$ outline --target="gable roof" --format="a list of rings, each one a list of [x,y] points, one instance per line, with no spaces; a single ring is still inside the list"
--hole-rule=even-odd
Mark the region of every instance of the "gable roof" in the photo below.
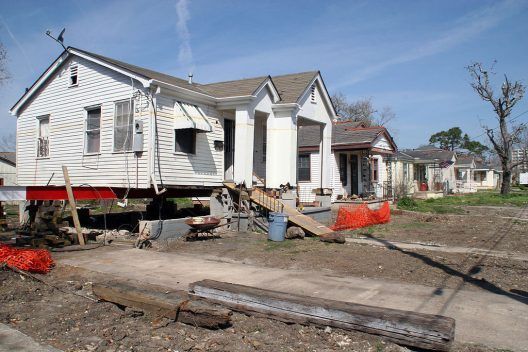
[[[237,80],[226,81],[200,85],[201,89],[207,92],[211,95],[219,98],[239,96],[243,96],[252,95],[266,80],[270,78],[269,76],[261,76],[259,77],[249,78]]]
[[[402,152],[416,160],[428,162],[429,161],[433,161],[437,160],[444,161],[452,160],[452,158],[456,155],[454,151],[445,150],[432,146],[423,146],[425,147],[420,147],[416,149],[411,149],[403,150]]]
[[[191,90],[199,93],[206,94],[200,87],[200,85],[194,83],[190,84],[187,80],[142,67],[134,65],[118,60],[84,50],[72,47],[68,47],[68,49],[72,49],[75,53],[75,51],[91,56],[100,60],[132,72],[145,78],[157,80],[166,83]]]
[[[68,56],[75,55],[94,61],[140,80],[144,86],[149,80],[153,80],[184,89],[213,98],[223,99],[233,97],[252,96],[268,79],[271,84],[271,88],[274,92],[279,103],[296,103],[306,91],[315,78],[319,75],[319,71],[313,71],[282,75],[273,77],[267,76],[262,76],[229,81],[204,84],[190,83],[186,80],[146,68],[134,65],[98,54],[73,47],[67,47],[59,56],[10,109],[14,115],[52,74],[56,70],[65,63]],[[320,83],[324,86],[324,81]]]
[[[273,82],[274,82],[281,97],[281,103],[296,103],[301,97],[308,87],[319,73],[318,71],[310,71],[306,72],[282,75],[272,77]]]
[[[12,166],[16,166],[16,152],[0,152],[0,161],[3,161],[8,163],[12,165]]]
[[[384,134],[394,150],[398,149],[397,148],[392,137],[389,133],[386,128],[381,126],[365,127],[363,122],[350,121],[342,122],[337,121],[333,123],[332,138],[332,147],[350,147],[350,149],[358,148],[368,146],[372,147],[377,138],[381,135]],[[306,148],[319,146],[320,140],[320,127],[316,125],[310,125],[308,126],[299,126],[298,141],[298,146]]]

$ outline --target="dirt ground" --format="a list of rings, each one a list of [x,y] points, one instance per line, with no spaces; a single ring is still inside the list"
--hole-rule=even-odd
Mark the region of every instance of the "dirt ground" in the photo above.
[[[116,305],[105,302],[95,302],[78,295],[91,296],[91,283],[100,280],[108,280],[108,276],[63,266],[55,268],[49,275],[39,277],[57,286],[60,290],[14,272],[0,269],[0,321],[23,332],[41,342],[66,351],[269,351],[397,351],[406,350],[396,345],[365,334],[344,331],[337,329],[326,330],[247,316],[234,313],[232,326],[224,330],[209,330],[179,323],[148,315],[136,316],[135,312],[120,309]],[[467,345],[459,348],[468,349]]]
[[[287,269],[304,269],[319,270],[333,275],[381,278],[396,281],[440,287],[454,288],[462,285],[471,289],[482,289],[497,293],[508,294],[512,292],[519,294],[528,295],[528,262],[474,254],[463,254],[404,249],[349,243],[342,245],[322,243],[315,238],[308,237],[303,240],[289,240],[281,243],[269,242],[265,234],[249,233],[231,233],[222,235],[221,239],[191,242],[179,240],[163,246],[163,250],[212,256],[224,260],[234,260],[250,264]],[[528,222],[501,218],[504,209],[497,209],[498,215],[494,209],[487,209],[487,216],[473,215],[440,215],[416,213],[405,213],[401,215],[392,215],[390,224],[378,225],[354,231],[344,232],[348,237],[366,237],[381,240],[428,243],[451,246],[473,247],[514,252],[528,253]]]
[[[344,233],[352,237],[362,237],[366,235],[388,240],[434,244],[448,246],[471,247],[523,253],[528,253],[528,221],[503,218],[505,210],[501,208],[496,209],[479,207],[475,210],[470,207],[466,207],[470,213],[466,215],[447,215],[416,213],[406,212],[401,215],[391,215],[391,223],[379,225]],[[509,216],[518,216],[520,210],[516,208],[517,212]],[[528,211],[524,211],[527,216]]]

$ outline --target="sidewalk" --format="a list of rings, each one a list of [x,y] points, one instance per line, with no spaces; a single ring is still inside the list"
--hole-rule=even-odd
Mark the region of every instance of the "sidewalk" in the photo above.
[[[4,324],[0,323],[0,352],[61,352],[61,351],[50,346],[45,346],[39,344],[30,337],[17,330],[10,327]]]
[[[528,261],[528,255],[520,253],[512,253],[504,251],[490,250],[482,248],[474,248],[453,246],[433,245],[418,243],[393,241],[384,239],[380,240],[365,238],[346,238],[346,241],[352,243],[389,247],[397,247],[401,249],[416,249],[449,253],[475,254],[521,261]]]
[[[319,272],[268,268],[249,265],[236,262],[226,262],[219,258],[203,258],[175,253],[168,253],[111,247],[104,247],[82,252],[54,254],[58,263],[174,288],[187,289],[189,283],[204,279],[211,279],[281,291],[350,302],[450,316],[456,319],[456,340],[460,342],[470,342],[482,344],[495,348],[509,349],[517,351],[528,351],[528,299],[517,299],[480,290],[460,290],[446,289],[378,280],[336,276]]]

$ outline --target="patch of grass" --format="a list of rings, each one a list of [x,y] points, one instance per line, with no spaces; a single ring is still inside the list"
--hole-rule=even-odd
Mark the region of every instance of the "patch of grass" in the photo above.
[[[264,250],[268,251],[283,250],[291,249],[295,246],[294,242],[290,240],[286,240],[281,242],[277,242],[271,241],[266,240],[266,242]]]
[[[480,191],[475,193],[460,195],[452,195],[440,198],[421,200],[415,200],[407,198],[402,198],[398,203],[398,208],[405,210],[443,214],[458,214],[465,213],[461,206],[477,206],[481,205],[488,206],[517,206],[519,207],[528,205],[528,192],[517,192],[504,196],[497,192],[487,191]]]

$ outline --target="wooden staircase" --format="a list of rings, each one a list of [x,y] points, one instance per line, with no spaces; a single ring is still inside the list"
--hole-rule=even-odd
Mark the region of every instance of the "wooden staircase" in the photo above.
[[[288,217],[289,222],[301,228],[310,235],[321,236],[328,234],[335,232],[334,231],[316,221],[310,217],[299,212],[296,208],[286,205],[279,200],[271,197],[265,193],[262,189],[255,188],[249,192],[249,194],[251,201],[261,206],[270,211],[285,213]],[[233,182],[224,182],[225,187],[232,191],[239,193],[240,191]]]

